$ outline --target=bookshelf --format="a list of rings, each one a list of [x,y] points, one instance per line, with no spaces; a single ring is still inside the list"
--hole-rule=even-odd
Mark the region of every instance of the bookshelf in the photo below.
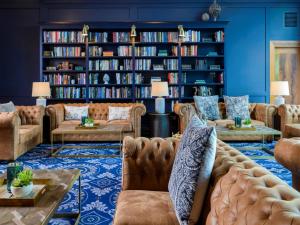
[[[193,99],[193,95],[215,95],[223,96],[226,84],[225,69],[224,35],[226,22],[206,23],[194,23],[189,23],[100,23],[90,25],[88,37],[84,38],[81,31],[82,25],[71,24],[67,25],[49,25],[41,27],[41,81],[50,81],[52,97],[48,102],[101,102],[105,101],[142,102],[147,106],[148,111],[152,111],[154,102],[151,96],[151,80],[156,79],[168,82],[170,95],[167,99],[167,106],[169,110],[175,102],[189,102]],[[184,40],[178,37],[178,24],[182,24],[185,32]],[[137,35],[133,41],[130,37],[131,24],[136,24],[136,31]],[[104,83],[104,77],[108,80]]]

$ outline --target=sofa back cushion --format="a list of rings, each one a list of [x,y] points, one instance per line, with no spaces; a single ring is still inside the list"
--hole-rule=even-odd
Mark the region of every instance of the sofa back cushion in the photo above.
[[[196,224],[200,216],[201,211],[210,177],[215,157],[216,149],[216,135],[214,127],[208,127],[202,123],[198,117],[194,116],[190,122],[182,137],[180,145],[176,155],[168,187],[173,205],[180,224]]]

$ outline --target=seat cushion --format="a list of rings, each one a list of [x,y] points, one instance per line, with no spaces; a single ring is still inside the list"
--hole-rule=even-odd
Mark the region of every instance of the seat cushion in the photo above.
[[[132,131],[133,130],[132,123],[131,125],[130,121],[126,120],[115,120],[107,122],[106,126],[113,128],[114,127],[119,130],[121,129],[126,132]]]
[[[151,191],[137,190],[128,190],[120,192],[118,199],[113,225],[147,225],[151,224],[160,225],[179,225],[168,192]]]
[[[39,135],[40,131],[40,126],[38,125],[22,125],[20,128],[19,132],[20,134],[20,143],[24,143],[28,142],[35,137]]]
[[[300,137],[300,124],[286,124],[285,127],[285,133],[287,133],[289,137]]]

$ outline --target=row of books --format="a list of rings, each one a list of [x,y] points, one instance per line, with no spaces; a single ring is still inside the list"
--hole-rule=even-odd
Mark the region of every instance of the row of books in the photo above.
[[[120,65],[118,59],[111,59],[109,60],[89,60],[89,70],[132,70],[132,60],[130,59],[124,59],[123,61],[123,65]]]
[[[168,76],[168,83],[171,84],[178,84],[178,73],[168,73],[167,78]]]
[[[182,46],[181,49],[181,56],[197,56],[198,54],[198,46],[196,45],[192,45],[188,46]]]
[[[157,48],[154,46],[151,46],[147,47],[135,47],[135,55],[138,56],[156,56],[157,52]]]
[[[132,46],[118,46],[118,51],[117,49],[118,53],[118,56],[132,56]]]
[[[103,50],[103,48],[98,46],[90,46],[89,49],[89,56],[102,56]]]
[[[140,42],[177,42],[178,40],[178,32],[140,32]]]
[[[115,76],[115,82],[114,80],[113,84],[132,84],[133,80],[132,77],[133,77],[132,73],[116,73]],[[89,83],[92,84],[100,84],[102,83],[103,77],[98,73],[90,73],[89,76]]]
[[[165,66],[166,69],[169,70],[177,70],[178,68],[178,60],[176,59],[164,59],[163,62]]]
[[[86,55],[81,47],[54,47],[52,51],[44,51],[44,56],[47,57],[78,57]]]
[[[135,97],[138,98],[151,98],[151,87],[138,87],[140,88],[136,88],[135,91]]]
[[[222,31],[219,31],[215,32],[215,41],[218,42],[224,42],[224,38],[225,40],[224,36],[224,32]]]
[[[96,43],[107,43],[108,41],[108,33],[106,32],[89,32],[89,37],[88,35],[89,42]]]
[[[89,98],[98,98],[102,99],[107,98],[131,98],[132,94],[131,92],[131,88],[127,87],[117,88],[119,87],[110,87],[112,88],[104,87],[93,87],[89,88]]]
[[[150,70],[151,68],[151,59],[136,59],[135,64],[135,70]]]
[[[112,39],[114,43],[125,42],[129,42],[130,40],[130,36],[129,32],[113,32],[112,35]]]
[[[201,31],[189,30],[185,31],[184,43],[185,42],[200,42],[201,40]]]
[[[86,88],[70,87],[55,87],[57,88],[52,88],[52,96],[53,98],[64,99],[75,98],[73,99],[85,98],[86,96]]]
[[[46,43],[83,43],[84,41],[81,31],[44,31],[43,34],[43,42]]]
[[[52,85],[63,85],[80,84],[86,84],[86,74],[84,73],[80,73],[75,76],[73,76],[65,74],[61,74],[57,73],[59,74],[45,75],[43,77],[43,81],[45,82],[49,82],[51,86]]]

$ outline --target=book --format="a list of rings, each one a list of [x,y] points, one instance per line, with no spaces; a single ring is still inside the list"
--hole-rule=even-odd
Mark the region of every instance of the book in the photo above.
[[[103,51],[103,56],[106,57],[104,56],[109,57],[114,55],[114,52],[112,51]]]

